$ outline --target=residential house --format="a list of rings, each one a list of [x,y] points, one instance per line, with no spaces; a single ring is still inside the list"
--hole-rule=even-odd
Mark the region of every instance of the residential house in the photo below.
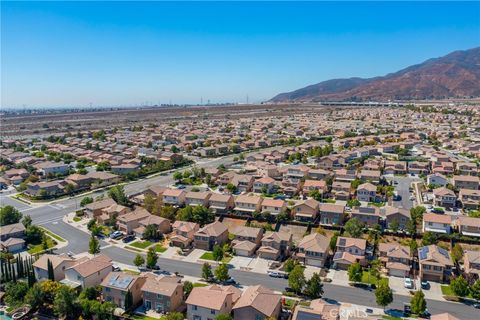
[[[452,181],[452,183],[456,188],[461,189],[479,190],[480,181],[480,177],[476,176],[468,175],[464,175],[462,176],[453,176]]]
[[[292,213],[297,221],[311,221],[313,222],[317,217],[320,203],[319,202],[313,199],[308,199],[306,200],[301,200],[296,203],[292,208]]]
[[[386,206],[383,208],[385,219],[385,223],[387,228],[392,230],[396,223],[398,229],[401,230],[405,230],[408,222],[410,219],[410,214],[409,210],[403,208],[399,208],[391,206]]]
[[[411,269],[412,258],[410,252],[410,248],[406,246],[401,245],[397,243],[379,243],[379,259],[384,265],[388,269],[388,274],[392,276],[403,277],[408,277]]]
[[[25,237],[25,232],[26,230],[24,226],[20,221],[19,223],[17,223],[6,225],[0,227],[0,241],[4,241],[11,238],[17,238],[21,239]]]
[[[173,312],[179,310],[183,303],[183,299],[184,295],[183,290],[183,285],[178,277],[172,276],[155,275],[147,272],[146,276],[147,278],[141,289],[143,300],[143,306],[146,311],[153,310],[159,313],[164,313]]]
[[[43,254],[33,263],[33,267],[36,279],[39,280],[48,280],[48,260],[52,263],[54,274],[54,280],[59,281],[65,278],[65,270],[73,266],[79,262],[71,258],[66,255]]]
[[[320,224],[327,225],[342,225],[345,217],[345,206],[337,204],[325,203],[321,203],[319,206]]]
[[[194,236],[194,244],[195,248],[212,251],[215,245],[222,245],[228,241],[228,228],[222,223],[218,221],[206,225],[202,228],[197,231]]]
[[[235,207],[234,209],[236,213],[241,214],[252,215],[254,211],[255,212],[260,212],[261,208],[262,198],[258,196],[254,195],[240,195],[235,198]]]
[[[464,272],[468,275],[472,275],[476,277],[480,277],[480,251],[465,250],[464,253]]]
[[[163,234],[163,235],[169,233],[171,230],[171,225],[170,220],[164,218],[156,215],[151,215],[151,214],[146,217],[142,219],[138,220],[138,226],[133,229],[133,232],[139,237],[143,237],[143,235],[147,226],[152,225],[156,227],[158,233]]]
[[[480,190],[462,189],[460,189],[459,194],[459,199],[461,202],[464,209],[468,209],[475,210],[479,209],[480,205]]]
[[[429,163],[428,162],[412,161],[410,162],[408,162],[408,171],[411,173],[418,175],[425,175],[429,173],[430,169]]]
[[[209,201],[210,209],[219,214],[226,213],[230,211],[234,208],[235,204],[234,198],[231,194],[226,194],[212,193],[211,197],[210,195]]]
[[[431,245],[422,247],[418,248],[419,266],[420,264],[419,275],[420,279],[428,281],[434,281],[441,282],[446,281],[450,277],[453,265],[452,260],[448,251],[436,245]]]
[[[378,183],[380,180],[381,176],[381,172],[378,170],[361,170],[361,171],[358,176],[363,181],[368,181],[374,183]]]
[[[458,232],[463,235],[467,236],[480,237],[480,218],[470,217],[469,216],[459,215],[456,221],[456,223],[458,228]]]
[[[94,257],[90,259],[87,259],[66,269],[65,270],[65,279],[61,281],[63,283],[76,288],[76,287],[87,288],[94,287],[101,284],[106,277],[112,270],[112,260],[107,256],[102,254]]]
[[[121,309],[125,308],[125,297],[128,291],[132,294],[133,302],[133,306],[137,306],[141,303],[142,297],[142,288],[148,277],[141,275],[135,275],[131,273],[119,272],[110,272],[101,284],[102,288],[102,294],[104,301],[111,302]]]
[[[136,228],[140,227],[140,221],[152,215],[145,209],[141,207],[138,207],[133,211],[118,217],[117,220],[117,225],[119,230],[128,234],[132,234]]]
[[[35,165],[33,166],[36,168],[38,173],[44,176],[54,175],[58,174],[62,175],[67,174],[70,168],[69,165],[66,164],[62,162],[56,162],[44,161],[46,162],[42,162]]]
[[[362,239],[353,238],[345,237],[337,237],[336,250],[335,254],[333,258],[334,267],[341,269],[347,269],[352,263],[358,262],[364,266],[366,260],[365,257],[366,247],[367,245],[366,240]]]
[[[26,194],[32,197],[48,197],[62,195],[64,194],[64,189],[67,183],[63,180],[59,181],[37,182],[31,182],[27,184],[27,188],[25,191]]]
[[[359,201],[370,202],[376,202],[377,194],[376,195],[377,188],[376,186],[370,183],[364,183],[360,185],[359,185],[357,189],[357,198]]]
[[[240,226],[235,228],[232,232],[234,236],[234,240],[232,242],[232,247],[234,251],[237,256],[253,256],[256,249],[260,246],[263,233],[263,229],[243,226]]]
[[[293,313],[292,320],[340,320],[340,307],[336,304],[332,304],[328,303],[321,299],[312,300],[308,306],[297,304]]]
[[[274,192],[275,186],[275,181],[273,178],[266,176],[263,177],[258,179],[254,181],[253,186],[253,192],[258,193],[264,193],[270,194]]]
[[[274,318],[276,319],[280,316],[281,310],[281,295],[261,285],[255,285],[247,288],[242,294],[234,306],[233,309],[234,320],[261,320]]]
[[[431,185],[441,187],[447,187],[445,186],[449,183],[447,177],[440,173],[434,173],[427,176],[427,185]]]
[[[116,204],[116,203],[113,199],[109,198],[107,199],[98,201],[88,204],[84,207],[84,214],[90,219],[95,219],[102,214],[102,210]]]
[[[186,301],[187,307],[187,320],[213,320],[220,314],[230,314],[232,310],[233,305],[237,302],[241,295],[241,291],[233,286],[225,286],[211,285],[213,286],[201,287],[194,287]]]
[[[300,261],[306,265],[318,267],[323,267],[328,256],[329,246],[329,239],[325,236],[321,234],[317,233],[313,233],[306,236],[299,242],[298,247],[298,252],[295,253],[295,257]]]
[[[271,215],[275,216],[281,213],[286,212],[287,208],[287,204],[284,200],[280,199],[272,199],[266,198],[262,200],[261,209],[262,213],[268,212]]]
[[[423,220],[422,231],[425,232],[429,231],[432,232],[450,234],[452,226],[452,216],[441,214],[427,213],[423,215]]]
[[[170,189],[165,190],[162,195],[164,204],[176,206],[183,206],[185,203],[186,192],[180,189],[174,189],[168,188]]]
[[[177,220],[172,226],[173,231],[170,237],[170,243],[174,246],[182,248],[188,248],[192,244],[194,237],[195,233],[199,230],[199,225],[196,223]]]
[[[186,193],[185,198],[185,203],[186,205],[195,206],[201,206],[208,207],[209,205],[209,199],[212,193],[210,192],[193,192],[191,191]]]
[[[371,206],[373,207],[357,207],[353,208],[351,214],[352,218],[356,218],[364,225],[370,228],[380,224],[380,209],[377,207]]]
[[[257,254],[259,257],[271,260],[276,260],[282,256],[288,256],[290,252],[290,245],[292,241],[292,234],[288,232],[267,232],[262,239],[262,246],[257,250]]]
[[[347,182],[344,182],[334,181],[332,185],[332,192],[336,200],[342,200],[346,201],[350,199],[351,193],[351,183]]]
[[[445,187],[441,187],[433,190],[433,199],[434,205],[438,206],[447,207],[453,207],[456,205],[456,201],[457,199],[455,193],[451,190]]]
[[[323,195],[328,190],[327,185],[325,181],[321,180],[305,180],[304,184],[303,185],[303,194],[305,195],[309,195],[309,193],[315,190],[316,190],[321,194]]]
[[[101,213],[100,215],[96,217],[97,222],[102,224],[106,224],[110,221],[115,221],[111,219],[116,219],[116,218],[129,212],[129,208],[118,204],[114,204],[110,206],[102,209],[101,208]]]

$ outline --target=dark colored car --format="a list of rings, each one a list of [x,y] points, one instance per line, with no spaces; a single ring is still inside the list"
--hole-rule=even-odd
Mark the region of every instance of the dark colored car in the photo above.
[[[133,235],[128,235],[121,240],[125,243],[126,243],[130,242],[134,240],[135,240],[135,236]]]

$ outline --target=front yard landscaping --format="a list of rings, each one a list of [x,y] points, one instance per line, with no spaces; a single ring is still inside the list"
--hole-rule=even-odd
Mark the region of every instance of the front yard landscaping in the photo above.
[[[49,249],[53,248],[57,243],[52,239],[51,238],[47,238],[47,249],[44,249],[43,243],[42,243],[35,245],[28,245],[28,253],[31,254],[37,254]]]
[[[130,246],[140,249],[145,249],[151,245],[152,245],[152,242],[151,242],[147,240],[143,241],[138,241],[134,242],[129,245]]]
[[[207,260],[215,261],[214,257],[212,252],[205,252],[200,258],[200,259]],[[231,256],[226,256],[228,257],[223,257],[223,259],[219,262],[226,263],[231,262],[232,258]]]
[[[67,241],[58,235],[44,228],[41,228],[47,235],[51,237],[60,242],[65,242]]]
[[[450,285],[441,285],[441,289],[442,293],[444,296],[448,296],[457,297],[457,296],[453,291]],[[467,293],[469,294],[464,297],[465,298],[472,298],[471,293]]]
[[[156,244],[155,247],[154,247],[156,252],[161,253],[165,252],[168,249],[160,244]]]
[[[368,271],[363,270],[362,277],[361,281],[362,283],[371,284],[377,285],[381,280],[386,279],[386,280],[388,284],[388,278],[381,278],[383,277],[377,278],[374,276]]]

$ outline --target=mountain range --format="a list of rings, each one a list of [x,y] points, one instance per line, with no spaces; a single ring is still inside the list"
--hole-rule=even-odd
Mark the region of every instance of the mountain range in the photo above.
[[[400,100],[416,100],[454,98],[468,98],[480,96],[480,47],[467,50],[455,51],[442,57],[427,60],[419,64],[410,66],[394,73],[372,78],[353,78],[328,80],[286,93],[281,93],[272,98],[270,102],[279,103],[288,102],[345,101],[377,101]]]

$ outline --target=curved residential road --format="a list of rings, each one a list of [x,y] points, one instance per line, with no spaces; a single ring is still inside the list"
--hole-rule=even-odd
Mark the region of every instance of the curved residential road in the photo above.
[[[7,194],[0,194],[0,205],[13,205],[25,215],[30,215],[34,223],[39,225],[57,234],[68,241],[68,245],[58,250],[59,253],[67,252],[80,253],[88,250],[89,235],[82,231],[64,222],[63,217],[67,214],[79,208],[79,202],[85,195],[77,196],[72,198],[59,200],[52,203],[28,205],[13,198],[9,198]],[[378,307],[375,301],[374,292],[358,288],[341,286],[328,283],[324,283],[324,296],[332,300],[373,307]],[[230,275],[243,285],[255,285],[260,284],[278,291],[283,291],[288,284],[286,279],[272,278],[265,274],[235,270],[230,270]],[[448,312],[463,320],[471,320],[478,319],[478,309],[463,304],[444,301],[427,300],[428,309],[434,314]],[[201,276],[201,264],[171,259],[167,259],[160,256],[158,264],[162,269],[172,273],[176,271],[182,274],[197,277]],[[125,190],[127,194],[137,193],[153,185],[168,185],[173,183],[173,172],[166,175],[160,175],[127,184]],[[110,245],[104,241],[101,241],[102,252],[106,254],[117,262],[131,265],[136,253]],[[232,162],[233,155],[221,158],[207,160],[196,165],[199,167],[214,167]],[[394,302],[388,308],[403,309],[403,303],[409,303],[410,297],[394,294]],[[106,191],[93,192],[98,195]]]

